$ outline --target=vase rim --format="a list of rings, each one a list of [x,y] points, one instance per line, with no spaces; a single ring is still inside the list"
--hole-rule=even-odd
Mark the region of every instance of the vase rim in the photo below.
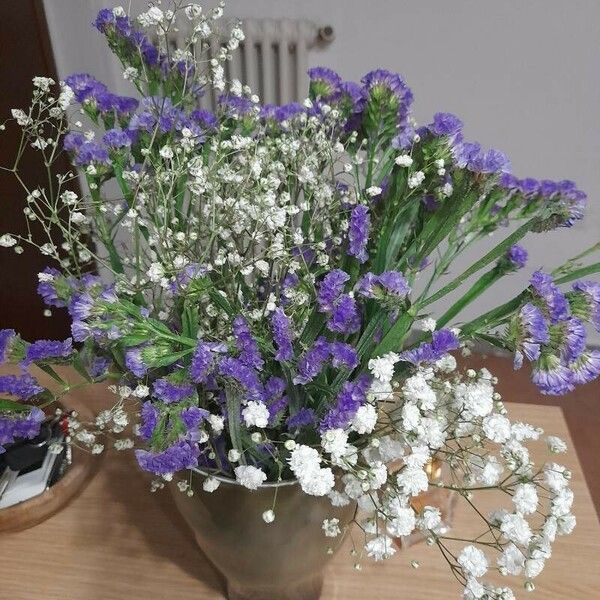
[[[191,470],[206,477],[211,477],[223,483],[236,486],[243,487],[237,480],[230,477],[214,474],[197,467],[193,467]],[[290,480],[283,480],[279,482],[267,482],[260,485],[257,489],[268,488],[276,488],[296,485],[299,481],[296,479],[292,479]]]

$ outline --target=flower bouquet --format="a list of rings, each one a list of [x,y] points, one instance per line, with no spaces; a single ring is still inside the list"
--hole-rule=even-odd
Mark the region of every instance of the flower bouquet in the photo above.
[[[133,20],[120,8],[100,10],[95,25],[123,65],[123,74],[137,90],[137,98],[116,95],[89,74],[73,74],[58,86],[48,78],[35,78],[32,105],[12,112],[23,132],[14,172],[27,145],[36,148],[49,171],[60,153],[68,153],[74,170],[49,178],[46,188],[26,189],[25,217],[48,234],[45,240],[5,233],[0,244],[19,253],[29,243],[56,263],[39,274],[39,292],[50,310],[67,308],[72,320],[72,340],[25,342],[12,330],[0,331],[0,361],[20,364],[21,374],[0,376],[0,444],[35,434],[47,405],[73,390],[54,365],[72,364],[86,383],[108,382],[116,404],[87,425],[71,419],[71,441],[99,452],[109,440],[119,450],[134,449],[140,467],[154,475],[153,490],[171,481],[187,519],[199,530],[198,506],[228,506],[223,527],[243,505],[243,521],[251,523],[252,539],[236,538],[259,552],[273,552],[271,530],[292,545],[315,524],[298,516],[310,513],[328,547],[353,526],[354,561],[387,559],[395,553],[394,539],[420,531],[443,555],[468,599],[513,599],[510,589],[485,580],[487,570],[524,577],[527,590],[543,568],[556,536],[569,533],[575,525],[568,471],[554,462],[534,466],[526,444],[543,434],[533,425],[511,422],[490,372],[459,369],[451,352],[483,342],[514,353],[515,368],[531,362],[534,382],[544,394],[564,394],[600,375],[600,352],[586,349],[586,323],[600,329],[600,284],[589,279],[600,267],[584,261],[598,245],[550,271],[534,271],[527,288],[511,300],[471,320],[460,320],[463,309],[526,263],[525,237],[572,225],[583,217],[586,196],[571,182],[514,177],[505,154],[465,140],[459,118],[439,112],[428,125],[418,127],[411,116],[412,93],[400,75],[376,69],[354,84],[325,68],[311,68],[309,97],[301,104],[265,105],[240,81],[226,81],[227,63],[245,37],[239,23],[231,25],[229,39],[213,54],[222,5],[208,12],[182,1],[167,11],[154,6]],[[466,544],[447,534],[438,508],[412,502],[431,485],[454,492],[479,521],[483,533]],[[231,597],[318,597],[269,591],[257,578],[230,586]],[[493,234],[497,244],[458,274],[451,269],[463,251]],[[476,508],[477,496],[498,492],[498,510],[487,516]],[[190,32],[185,46],[173,51],[168,35],[176,26]],[[56,380],[57,390],[44,389],[32,375],[35,366]],[[216,112],[199,109],[200,96],[219,93]],[[564,442],[552,436],[546,438],[550,452],[565,452]],[[197,534],[210,549],[220,532]],[[443,465],[442,476],[432,477],[431,462]],[[295,584],[312,574],[293,572]]]

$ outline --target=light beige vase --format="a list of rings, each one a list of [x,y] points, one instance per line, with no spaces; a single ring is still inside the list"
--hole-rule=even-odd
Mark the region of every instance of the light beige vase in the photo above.
[[[171,489],[176,505],[192,530],[201,549],[226,579],[229,600],[316,600],[320,599],[323,580],[323,570],[332,555],[328,548],[336,549],[341,543],[341,535],[334,539],[325,537],[322,527],[323,519],[338,518],[342,529],[353,519],[355,505],[339,508],[333,507],[328,498],[306,496],[295,481],[264,485],[255,491],[250,491],[232,480],[220,477],[221,485],[211,494],[201,489],[205,475],[198,471],[192,481],[193,497],[181,492],[173,485]],[[262,520],[262,513],[271,508],[276,493],[275,522],[268,524]]]

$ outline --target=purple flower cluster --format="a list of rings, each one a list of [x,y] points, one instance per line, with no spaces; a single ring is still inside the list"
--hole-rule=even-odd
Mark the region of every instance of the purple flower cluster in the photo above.
[[[177,383],[165,378],[160,378],[155,381],[153,385],[153,395],[164,403],[169,404],[180,402],[189,398],[197,391],[193,384],[185,382],[181,383]]]
[[[292,360],[294,354],[292,345],[293,335],[291,327],[291,322],[282,308],[276,308],[271,317],[271,326],[273,334],[273,338],[277,349],[275,356],[275,360],[282,362]]]
[[[0,375],[0,394],[7,394],[22,400],[26,400],[44,391],[44,388],[39,385],[35,378],[26,373],[19,375]]]
[[[510,162],[506,155],[498,150],[492,149],[484,151],[478,143],[464,142],[459,142],[453,146],[452,151],[456,165],[461,168],[466,168],[474,173],[487,174],[492,174],[510,172]]]
[[[362,276],[355,287],[358,294],[368,298],[375,298],[382,299],[386,298],[396,300],[404,299],[411,291],[410,287],[403,274],[397,271],[386,271],[378,275],[369,272]]]
[[[164,70],[168,70],[168,65],[165,58],[143,33],[133,27],[131,20],[126,16],[118,16],[110,9],[106,8],[99,11],[94,24],[99,31],[107,36],[110,44],[114,46],[126,44],[133,50],[128,56],[141,56],[145,64],[149,67],[160,67]]]
[[[308,74],[310,82],[310,88],[311,96],[317,98],[321,98],[328,101],[336,97],[339,93],[340,87],[342,83],[342,79],[336,72],[329,68],[325,67],[315,67],[308,70]]]
[[[542,312],[538,307],[531,303],[527,303],[520,309],[517,321],[518,325],[518,340],[514,360],[514,368],[517,369],[521,368],[524,356],[530,361],[538,360],[541,350],[541,344],[547,344],[549,341],[549,333],[548,326]]]
[[[289,416],[286,421],[286,424],[288,431],[312,425],[315,422],[316,418],[314,410],[306,407],[302,407],[294,414]]]
[[[361,319],[356,301],[350,294],[342,294],[336,301],[330,315],[330,317],[326,324],[327,328],[334,333],[349,334],[355,333],[359,331],[361,326]]]
[[[149,367],[144,361],[142,353],[143,349],[143,346],[128,348],[125,354],[125,365],[127,369],[137,377],[143,377],[147,372]]]
[[[367,206],[363,205],[359,205],[354,207],[351,213],[348,232],[348,237],[349,243],[348,250],[348,254],[357,258],[360,263],[366,262],[368,258],[368,254],[366,250],[369,235],[370,219],[369,210]]]
[[[66,299],[62,293],[56,287],[61,285],[61,282],[65,284],[64,287],[68,287],[66,280],[60,271],[51,267],[46,267],[39,276],[38,274],[39,280],[37,292],[42,298],[46,305],[57,307],[66,307]]]
[[[542,393],[552,395],[561,395],[573,390],[577,384],[587,383],[600,375],[600,354],[595,351],[586,351],[586,333],[584,321],[593,321],[600,298],[596,285],[585,282],[574,283],[573,290],[567,297],[557,286],[550,275],[537,270],[530,279],[534,302],[525,304],[520,310],[512,336],[516,351],[515,356],[515,368],[522,366],[523,356],[534,363],[532,379]],[[593,300],[596,293],[598,300]]]
[[[206,382],[213,369],[215,362],[215,352],[212,344],[204,342],[200,340],[197,345],[192,358],[189,371],[191,379],[196,383],[202,383]]]
[[[600,332],[600,283],[591,281],[582,280],[577,282],[573,285],[573,291],[569,297],[573,313],[594,325],[595,329]]]
[[[32,407],[27,414],[20,412],[0,416],[0,455],[5,451],[4,446],[10,444],[19,439],[31,439],[35,437],[39,434],[41,425],[45,418],[44,412],[37,407]]]
[[[293,384],[305,384],[313,380],[322,370],[326,362],[330,356],[330,345],[325,338],[319,337],[310,349],[305,352],[298,362],[298,372],[296,376],[293,380]]]
[[[561,226],[570,227],[578,220],[583,218],[587,200],[587,195],[583,191],[579,190],[574,182],[569,180],[564,180],[556,182],[549,180],[538,180],[531,178],[519,179],[508,173],[504,173],[498,183],[510,194],[518,194],[524,198],[528,204],[535,201],[552,202],[552,207],[557,209],[560,220],[558,224]]]
[[[417,365],[423,363],[433,363],[440,359],[449,352],[458,348],[460,344],[458,336],[452,331],[448,329],[440,329],[432,333],[432,341],[423,343],[413,349],[400,353],[400,360],[408,362]]]
[[[434,115],[433,122],[428,126],[428,130],[434,135],[439,137],[443,136],[447,136],[452,139],[461,134],[463,126],[462,121],[457,117],[451,113],[445,113],[439,112]]]
[[[408,112],[413,100],[413,96],[412,92],[402,77],[398,74],[382,69],[377,69],[366,74],[361,80],[364,87],[365,96],[370,100],[375,100],[379,102],[387,102],[391,105],[396,104],[398,115],[402,123],[408,116]]]
[[[317,296],[317,301],[321,312],[329,312],[333,310],[336,301],[344,290],[345,284],[350,280],[350,276],[341,269],[334,269],[329,272],[318,285]]]
[[[147,401],[142,404],[140,412],[140,417],[139,434],[141,438],[147,441],[152,437],[160,417],[160,412],[153,402]]]
[[[506,255],[506,257],[510,265],[515,269],[520,269],[524,267],[527,263],[528,255],[527,250],[522,246],[518,244],[514,244],[514,245],[510,247]]]
[[[239,352],[239,359],[244,365],[258,370],[262,369],[264,365],[264,361],[262,357],[257,344],[253,337],[247,322],[242,316],[238,316],[234,319],[233,326],[233,332],[237,348]]]
[[[58,358],[67,358],[73,353],[72,343],[72,339],[69,338],[63,341],[39,340],[29,345],[26,350],[25,356],[21,364],[26,367],[35,362],[43,362],[49,359]]]
[[[218,371],[221,376],[235,380],[241,387],[249,400],[264,400],[264,388],[257,373],[254,369],[243,362],[239,358],[223,357],[218,364]]]
[[[160,452],[153,452],[139,449],[135,451],[136,456],[138,463],[143,470],[150,472],[156,475],[163,475],[173,473],[185,469],[196,467],[198,464],[198,459],[200,452],[198,444],[187,440],[181,440],[171,446]]]
[[[366,396],[371,384],[371,377],[365,374],[361,374],[355,381],[348,381],[343,385],[342,389],[336,399],[335,405],[330,409],[321,421],[318,428],[321,432],[332,429],[341,428],[346,428],[350,423],[358,410],[366,401]]]
[[[65,82],[73,91],[78,102],[93,109],[96,109],[103,115],[110,113],[118,117],[124,117],[128,116],[134,112],[138,106],[138,101],[134,98],[122,96],[111,93],[105,85],[98,81],[91,75],[84,73],[75,73],[65,78]]]

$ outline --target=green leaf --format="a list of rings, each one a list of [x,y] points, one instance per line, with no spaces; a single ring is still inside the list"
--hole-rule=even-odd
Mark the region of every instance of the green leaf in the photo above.
[[[228,417],[228,424],[229,432],[233,448],[237,450],[240,454],[240,462],[243,466],[246,464],[241,437],[241,424],[239,416],[240,414],[241,398],[238,392],[233,386],[226,384],[225,387],[226,402]]]
[[[400,316],[392,327],[391,327],[370,355],[373,357],[381,356],[391,351],[397,351],[401,350],[403,341],[413,322],[414,316],[411,311],[407,311]]]
[[[575,270],[568,274],[558,278],[554,280],[556,284],[562,284],[570,282],[574,280],[594,274],[600,272],[600,262],[598,262]]]
[[[539,220],[535,217],[521,226],[494,248],[480,259],[474,263],[459,276],[421,303],[419,307],[424,307],[436,301],[451,292],[462,284],[469,277],[495,260],[503,256],[509,248],[526,235]]]
[[[66,383],[56,372],[50,365],[41,363],[36,363],[36,367],[38,368],[48,375],[57,382],[61,384],[61,385],[65,385]]]
[[[25,412],[30,410],[31,406],[27,405],[14,401],[8,399],[0,398],[0,412]]]

